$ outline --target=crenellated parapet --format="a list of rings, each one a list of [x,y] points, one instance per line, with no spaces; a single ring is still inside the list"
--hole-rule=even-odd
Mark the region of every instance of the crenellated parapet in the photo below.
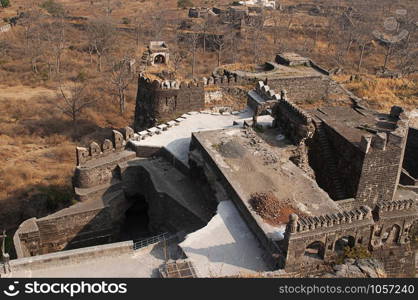
[[[241,77],[235,74],[227,74],[229,75],[218,76],[214,76],[214,75],[207,77],[203,77],[202,80],[203,84],[205,87],[218,86],[220,87],[225,86],[233,86],[251,84],[255,83],[255,79]]]
[[[255,111],[261,112],[267,109],[271,109],[281,100],[280,95],[276,94],[274,90],[273,90],[267,85],[262,81],[258,81],[256,85],[255,89],[248,92],[248,99],[247,104]]]
[[[388,201],[383,201],[376,204],[376,208],[375,209],[378,217],[389,215],[396,215],[400,213],[407,212],[415,212],[416,210],[416,201],[412,199],[404,199],[402,200],[398,200],[387,202]]]
[[[88,162],[97,159],[105,157],[114,153],[120,152],[124,150],[126,145],[128,141],[136,138],[133,129],[129,127],[126,127],[123,134],[119,131],[113,130],[112,137],[111,139],[105,139],[103,143],[100,145],[96,142],[91,142],[88,148],[82,147],[76,147],[77,166],[83,166]]]
[[[245,79],[235,75],[214,76],[204,77],[199,80],[184,81],[178,80],[167,80],[151,79],[141,74],[139,78],[139,84],[148,88],[157,90],[178,89],[192,88],[213,87],[232,86],[236,86],[241,84],[245,84],[254,83],[254,80]]]
[[[257,94],[265,100],[267,101],[272,100],[278,101],[281,100],[281,96],[275,93],[276,92],[272,89],[262,81],[259,81],[256,86],[255,90]]]
[[[293,115],[300,119],[306,125],[310,123],[311,123],[312,119],[311,115],[304,110],[299,107],[294,103],[290,100],[289,100],[287,96],[287,92],[284,90],[281,91],[281,97],[280,95],[281,100],[278,105],[283,109],[283,108]]]
[[[296,144],[300,144],[304,140],[310,137],[312,137],[315,131],[315,127],[313,123],[311,115],[307,112],[299,107],[288,98],[286,90],[281,90],[280,96],[274,96],[275,99],[279,99],[272,109],[272,114],[275,120],[275,126],[281,128],[287,137],[288,137]],[[268,96],[271,92],[264,87],[260,87]]]
[[[203,85],[202,82],[192,81],[167,80],[163,80],[155,79],[153,80],[141,74],[139,78],[139,86],[144,86],[150,89],[159,90],[167,90],[171,89],[176,90],[183,89],[198,88],[202,88]]]
[[[350,210],[344,211],[337,213],[323,215],[319,216],[307,217],[302,217],[300,218],[296,215],[291,215],[289,218],[289,222],[285,231],[289,234],[302,233],[312,232],[312,233],[323,230],[325,228],[336,227],[351,224],[355,225],[358,221],[367,220],[373,220],[372,215],[371,209],[367,206],[363,206]]]

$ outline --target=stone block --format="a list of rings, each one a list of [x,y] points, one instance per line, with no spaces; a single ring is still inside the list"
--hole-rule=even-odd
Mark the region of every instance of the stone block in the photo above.
[[[162,131],[166,131],[168,128],[169,127],[165,124],[160,124],[162,125],[158,125],[157,128]]]

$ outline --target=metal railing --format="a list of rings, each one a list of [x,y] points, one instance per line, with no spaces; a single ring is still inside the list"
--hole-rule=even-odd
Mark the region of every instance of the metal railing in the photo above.
[[[145,247],[149,246],[149,245],[158,243],[169,239],[169,233],[166,232],[146,239],[141,240],[137,242],[134,242],[133,248],[134,250],[138,250]]]

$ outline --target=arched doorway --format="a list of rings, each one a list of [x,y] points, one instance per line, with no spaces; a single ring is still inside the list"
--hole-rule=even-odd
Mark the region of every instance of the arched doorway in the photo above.
[[[315,241],[307,246],[305,249],[305,253],[304,254],[306,257],[322,259],[324,258],[325,248],[324,243],[323,243],[319,241]]]
[[[333,250],[339,254],[343,254],[345,249],[348,247],[349,248],[353,248],[355,245],[355,238],[351,236],[343,236],[335,242],[334,248],[335,249]]]
[[[165,56],[161,54],[159,54],[155,56],[154,60],[154,64],[165,64]]]
[[[387,244],[396,244],[398,241],[401,229],[399,225],[396,224],[391,227],[387,229],[384,233],[382,237],[382,243]]]

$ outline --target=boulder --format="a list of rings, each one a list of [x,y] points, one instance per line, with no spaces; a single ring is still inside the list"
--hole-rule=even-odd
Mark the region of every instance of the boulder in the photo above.
[[[346,259],[343,264],[333,266],[334,274],[328,272],[320,277],[330,278],[331,277],[356,278],[386,278],[387,276],[382,263],[374,259]]]

